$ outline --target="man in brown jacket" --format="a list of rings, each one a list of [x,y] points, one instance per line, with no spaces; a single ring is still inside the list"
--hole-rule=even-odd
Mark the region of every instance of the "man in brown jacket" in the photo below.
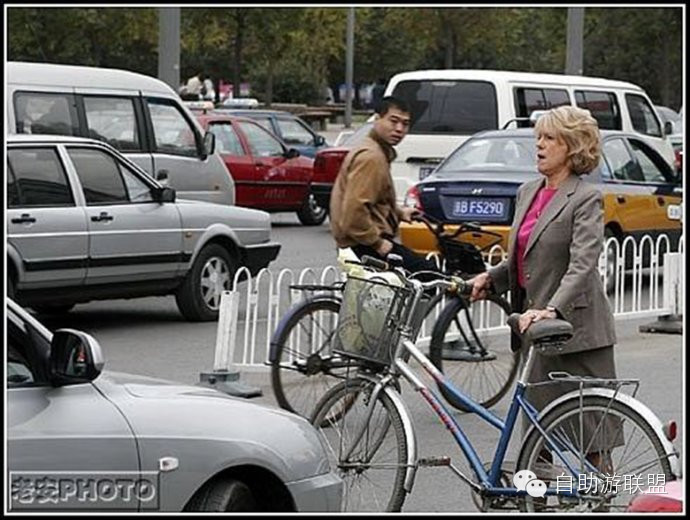
[[[411,116],[406,103],[402,100],[389,96],[382,99],[371,131],[361,144],[350,151],[343,162],[335,183],[330,200],[330,219],[331,231],[339,248],[351,247],[358,257],[367,255],[384,260],[390,252],[402,256],[404,267],[410,271],[437,270],[433,261],[427,260],[395,241],[401,219],[409,222],[416,209],[409,207],[401,207],[396,204],[396,196],[390,170],[390,164],[396,156],[394,148],[408,133]]]

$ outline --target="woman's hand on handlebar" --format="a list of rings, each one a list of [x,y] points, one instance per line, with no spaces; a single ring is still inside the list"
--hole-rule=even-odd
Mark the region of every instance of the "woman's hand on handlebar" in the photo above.
[[[492,283],[491,278],[488,272],[483,272],[471,279],[466,282],[473,285],[472,292],[470,297],[470,301],[474,301],[488,298]]]

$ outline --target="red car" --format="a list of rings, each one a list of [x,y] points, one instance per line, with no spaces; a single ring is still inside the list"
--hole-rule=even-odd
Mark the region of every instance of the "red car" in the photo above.
[[[366,123],[352,134],[348,136],[340,146],[328,148],[317,151],[314,161],[314,171],[311,188],[316,204],[324,208],[329,208],[330,196],[334,183],[343,161],[350,149],[361,141],[368,134],[374,123]]]
[[[310,189],[313,172],[313,159],[300,156],[298,151],[288,147],[277,137],[255,121],[240,117],[216,114],[210,112],[195,114],[205,130],[211,131],[216,136],[216,149],[220,154],[235,182],[236,198],[236,205],[259,209],[270,212],[296,211],[300,222],[305,225],[320,225],[325,219],[328,211],[316,203]]]
[[[675,512],[683,512],[683,484],[681,479],[666,483],[664,486],[656,486],[661,489],[650,489],[636,495],[631,501],[626,511],[629,512],[646,512],[650,513]]]

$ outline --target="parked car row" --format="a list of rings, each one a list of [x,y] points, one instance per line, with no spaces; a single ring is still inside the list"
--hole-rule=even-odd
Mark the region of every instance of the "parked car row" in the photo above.
[[[313,172],[313,160],[308,157],[303,157],[297,149],[291,148],[255,120],[243,117],[228,115],[224,112],[215,110],[205,113],[198,113],[197,117],[204,129],[209,131],[216,136],[217,149],[234,180],[236,193],[236,205],[254,208],[270,212],[295,211],[301,223],[305,225],[320,225],[325,220],[327,213],[326,209],[318,205],[310,191]]]

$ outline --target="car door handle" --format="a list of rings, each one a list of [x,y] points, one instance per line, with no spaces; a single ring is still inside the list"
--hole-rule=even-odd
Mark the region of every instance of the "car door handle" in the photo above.
[[[618,195],[616,198],[617,202],[622,204],[626,202],[626,200],[624,196]]]
[[[665,199],[663,197],[659,196],[657,199],[659,206],[664,206],[665,204]]]
[[[161,181],[163,181],[168,180],[169,174],[169,170],[165,169],[160,169],[156,174],[156,180]]]
[[[30,214],[22,214],[19,218],[15,218],[11,219],[11,222],[16,224],[29,223],[35,223],[36,219],[30,216]]]
[[[96,222],[107,221],[111,221],[115,218],[114,217],[105,212],[101,212],[100,215],[96,216],[91,216],[91,221]]]

